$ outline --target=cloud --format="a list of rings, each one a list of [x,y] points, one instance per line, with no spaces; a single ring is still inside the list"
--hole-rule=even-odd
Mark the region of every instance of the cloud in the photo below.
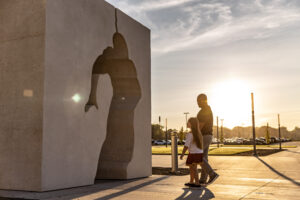
[[[112,0],[108,0],[108,2],[109,2],[120,8],[123,8],[130,12],[137,10],[140,12],[145,11],[156,10],[173,7],[176,6],[180,6],[189,2],[192,2],[196,0],[154,0],[142,1],[126,0],[122,1]]]
[[[110,0],[110,2],[150,28],[152,31],[152,50],[155,55],[160,55],[168,52],[211,47],[241,40],[250,40],[263,39],[278,35],[283,31],[297,26],[300,21],[300,6],[299,1],[293,0],[288,1],[282,0],[231,1],[225,0],[210,1],[206,0],[150,0],[144,1],[126,0],[122,1]]]

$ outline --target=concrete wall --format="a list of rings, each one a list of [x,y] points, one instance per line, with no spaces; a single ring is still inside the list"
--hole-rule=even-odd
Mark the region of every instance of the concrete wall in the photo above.
[[[44,65],[45,29],[45,1],[29,0],[28,1],[18,0],[6,1],[8,0],[0,0],[0,188],[5,189],[28,190],[39,190],[41,186],[41,166],[42,144],[42,134],[43,106],[42,102],[43,96]]]
[[[10,189],[44,191],[93,184],[96,176],[100,152],[107,133],[107,120],[113,94],[113,89],[109,75],[100,75],[97,92],[99,109],[93,107],[86,113],[84,109],[89,97],[93,64],[106,47],[113,46],[112,39],[115,29],[115,11],[114,7],[102,0],[50,0],[46,1],[34,0],[0,0],[0,109],[0,121],[6,123],[0,123],[0,189]],[[118,10],[118,29],[127,42],[129,57],[135,65],[138,80],[142,91],[142,95],[134,111],[134,145],[132,157],[127,167],[125,176],[112,178],[130,178],[145,177],[151,175],[151,100],[150,67],[150,31],[123,13]],[[121,136],[115,140],[122,140]]]
[[[123,34],[126,39],[128,45],[129,51],[129,56],[131,60],[133,60],[137,69],[138,76],[141,87],[142,93],[142,97],[139,102],[135,110],[135,117],[134,126],[135,132],[134,145],[134,149],[132,161],[129,163],[127,171],[127,178],[134,178],[148,176],[152,174],[152,166],[151,135],[151,68],[151,58],[150,35],[150,31],[146,28],[134,20],[123,13],[119,11],[119,32]]]
[[[107,75],[101,78],[98,89],[99,105],[101,109],[97,110],[93,108],[86,114],[84,108],[89,96],[91,81],[92,67],[95,60],[105,47],[112,44],[112,36],[114,32],[114,8],[103,1],[92,1],[78,0],[74,1],[58,0],[47,1],[46,24],[46,53],[45,76],[44,119],[43,156],[43,189],[45,190],[82,185],[93,184],[96,173],[101,147],[106,135],[106,129],[107,119],[112,93],[112,88],[109,77]],[[77,95],[80,99],[76,102],[71,98]]]

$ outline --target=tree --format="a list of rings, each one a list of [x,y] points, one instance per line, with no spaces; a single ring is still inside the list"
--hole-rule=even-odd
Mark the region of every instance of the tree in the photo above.
[[[164,138],[165,136],[163,130],[163,126],[162,126],[158,124],[152,124],[152,139],[159,140],[166,139]]]
[[[184,134],[184,130],[182,126],[178,134],[179,141],[182,143],[182,142],[185,138]]]

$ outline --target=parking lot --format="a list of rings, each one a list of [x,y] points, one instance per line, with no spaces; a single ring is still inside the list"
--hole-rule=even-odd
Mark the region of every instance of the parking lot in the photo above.
[[[243,138],[233,137],[235,138],[225,138],[223,142],[223,143],[219,141],[220,145],[221,143],[225,145],[252,145],[253,143],[253,139]],[[279,144],[281,140],[281,143],[290,142],[291,142],[291,140],[286,138],[282,138],[280,139],[277,137],[271,137],[268,142],[264,137],[259,137],[255,139],[257,145]],[[152,145],[171,145],[173,141],[169,140],[152,140]],[[184,145],[185,141],[186,140],[177,140],[177,144],[180,145]],[[213,137],[212,144],[217,144],[218,142],[218,141],[215,137],[214,139]]]

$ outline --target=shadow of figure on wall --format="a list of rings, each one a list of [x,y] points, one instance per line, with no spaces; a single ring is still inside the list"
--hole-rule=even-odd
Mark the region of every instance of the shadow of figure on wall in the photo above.
[[[113,89],[113,96],[111,102],[107,123],[107,134],[100,153],[96,178],[107,179],[127,179],[127,167],[132,158],[134,147],[134,111],[141,97],[141,90],[136,71],[135,65],[132,60],[129,59],[127,43],[124,37],[118,32],[117,19],[117,9],[115,9],[115,21],[116,31],[113,36],[113,47],[107,47],[94,63],[92,72],[91,89],[89,99],[85,106],[85,112],[89,111],[90,107],[95,106],[98,110],[97,98],[96,94],[97,90],[98,79],[101,74],[107,74],[110,76]]]

